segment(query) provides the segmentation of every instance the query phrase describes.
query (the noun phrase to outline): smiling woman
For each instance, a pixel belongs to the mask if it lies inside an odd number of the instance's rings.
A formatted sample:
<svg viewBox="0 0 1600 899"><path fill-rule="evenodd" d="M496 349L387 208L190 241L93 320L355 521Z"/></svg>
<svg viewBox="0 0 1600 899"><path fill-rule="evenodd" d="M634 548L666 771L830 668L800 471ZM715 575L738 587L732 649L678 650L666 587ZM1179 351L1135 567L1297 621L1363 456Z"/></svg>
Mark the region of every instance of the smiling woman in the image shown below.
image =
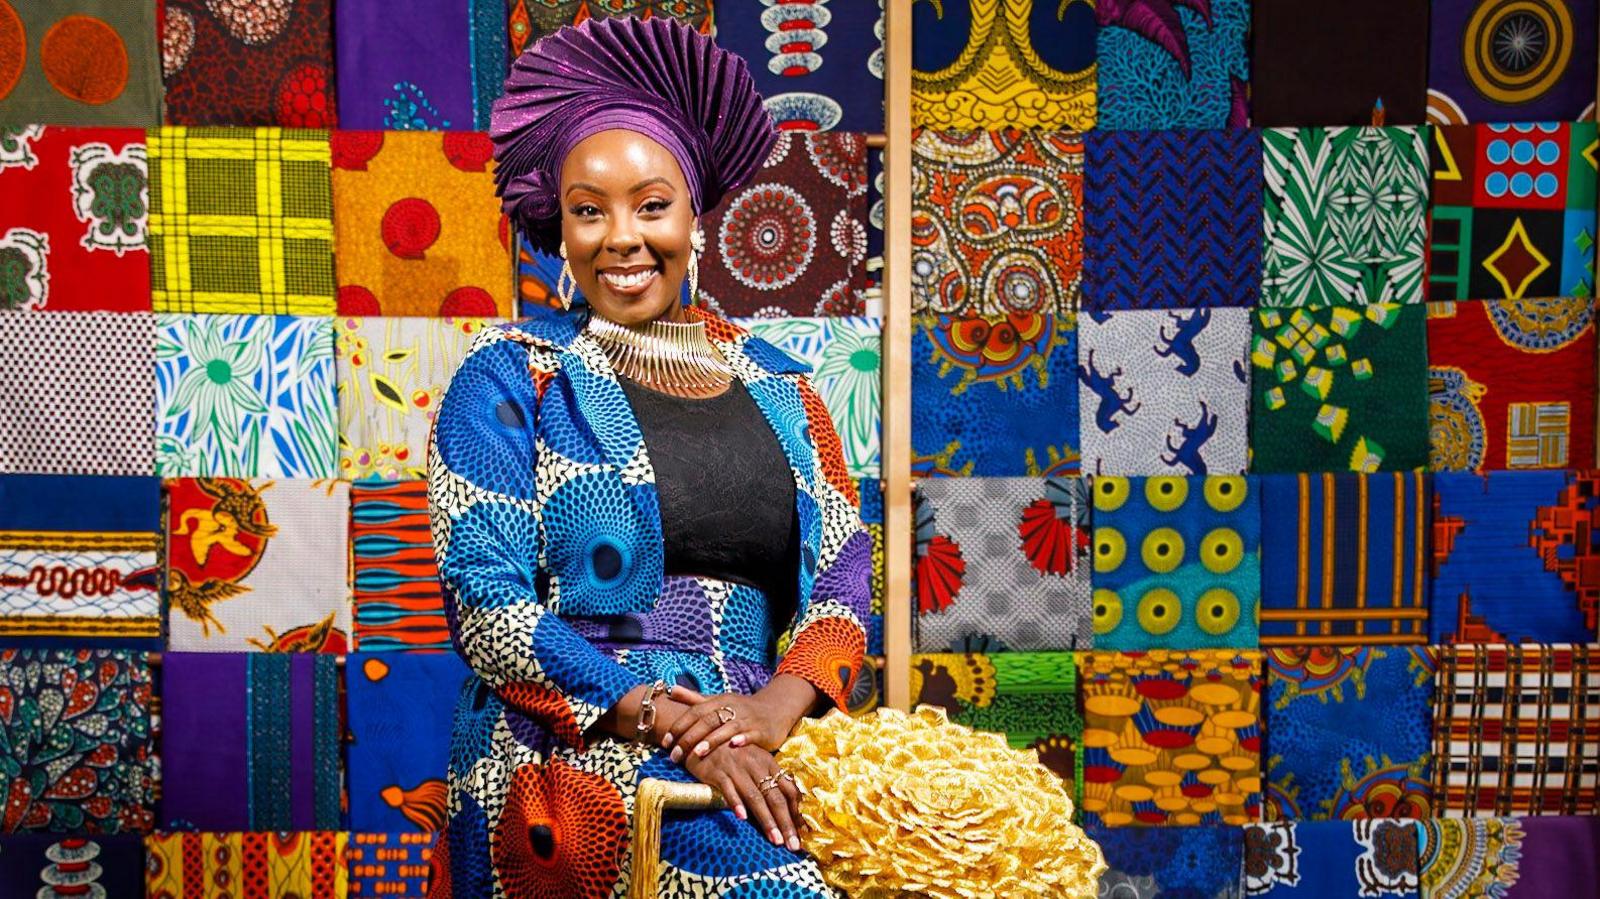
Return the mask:
<svg viewBox="0 0 1600 899"><path fill-rule="evenodd" d="M682 302L698 288L699 215L748 182L776 143L773 125L742 61L670 19L591 21L544 38L519 57L491 119L498 185L506 212L538 249L560 255L563 305L580 289L588 306L484 331L468 353L440 404L429 457L430 511L453 643L473 670L456 709L449 821L434 854L434 897L551 896L606 899L626 892L633 802L642 779L705 783L717 788L729 808L676 814L661 828L661 896L822 898L834 895L798 841L798 789L772 755L803 718L846 703L863 663L872 545L836 432L803 364L731 323Z"/></svg>

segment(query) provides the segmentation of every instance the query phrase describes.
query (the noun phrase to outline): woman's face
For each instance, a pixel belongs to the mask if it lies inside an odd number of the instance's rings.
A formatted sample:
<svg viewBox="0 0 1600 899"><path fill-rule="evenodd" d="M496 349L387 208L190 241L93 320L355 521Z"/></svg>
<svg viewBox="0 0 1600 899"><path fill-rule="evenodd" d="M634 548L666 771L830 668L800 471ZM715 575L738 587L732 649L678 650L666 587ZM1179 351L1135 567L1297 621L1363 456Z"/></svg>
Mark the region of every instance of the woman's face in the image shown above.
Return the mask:
<svg viewBox="0 0 1600 899"><path fill-rule="evenodd" d="M661 145L637 132L610 129L593 135L576 145L563 162L560 189L562 207L561 232L571 270L582 293L597 313L619 324L634 325L660 318L681 320L680 292L686 273L695 218L686 181L675 158Z"/></svg>

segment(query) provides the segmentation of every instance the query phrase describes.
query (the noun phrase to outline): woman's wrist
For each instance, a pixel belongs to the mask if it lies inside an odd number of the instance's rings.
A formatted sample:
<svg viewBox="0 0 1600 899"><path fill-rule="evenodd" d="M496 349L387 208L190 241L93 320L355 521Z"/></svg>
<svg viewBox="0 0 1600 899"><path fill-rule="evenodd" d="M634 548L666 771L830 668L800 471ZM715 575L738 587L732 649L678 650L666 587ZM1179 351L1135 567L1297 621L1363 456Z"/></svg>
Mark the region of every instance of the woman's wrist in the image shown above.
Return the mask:
<svg viewBox="0 0 1600 899"><path fill-rule="evenodd" d="M789 674L777 674L757 693L784 725L785 735L789 734L800 721L816 712L821 704L822 695L808 680Z"/></svg>

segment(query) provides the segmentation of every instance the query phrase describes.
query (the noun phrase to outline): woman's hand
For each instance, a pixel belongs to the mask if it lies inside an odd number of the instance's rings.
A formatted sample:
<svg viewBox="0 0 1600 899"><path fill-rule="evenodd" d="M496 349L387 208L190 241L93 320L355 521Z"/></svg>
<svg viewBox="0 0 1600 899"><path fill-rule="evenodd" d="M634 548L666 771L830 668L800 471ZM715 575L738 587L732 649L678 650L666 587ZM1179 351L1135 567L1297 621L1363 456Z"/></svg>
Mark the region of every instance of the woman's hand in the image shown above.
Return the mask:
<svg viewBox="0 0 1600 899"><path fill-rule="evenodd" d="M801 849L798 834L800 792L793 780L782 773L771 753L758 747L757 746L726 747L721 751L704 756L691 755L684 765L685 769L698 780L717 789L738 818L748 821L753 813L756 823L773 843L797 852Z"/></svg>
<svg viewBox="0 0 1600 899"><path fill-rule="evenodd" d="M754 695L724 694L708 697L686 687L674 686L668 691L667 699L690 706L687 711L675 718L662 739L662 747L671 750L672 761L681 763L687 754L704 757L725 744L735 747L751 745L775 752L789 736L796 724L816 706L819 694L809 682L797 677L780 675Z"/></svg>

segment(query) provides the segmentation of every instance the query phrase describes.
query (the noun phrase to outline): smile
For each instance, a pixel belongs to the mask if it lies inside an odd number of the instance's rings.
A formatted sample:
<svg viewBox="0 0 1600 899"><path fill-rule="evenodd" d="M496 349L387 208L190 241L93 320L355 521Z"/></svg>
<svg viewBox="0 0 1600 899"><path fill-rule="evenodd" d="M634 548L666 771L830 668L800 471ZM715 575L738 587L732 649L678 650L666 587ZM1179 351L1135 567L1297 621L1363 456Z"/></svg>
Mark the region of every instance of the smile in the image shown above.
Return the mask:
<svg viewBox="0 0 1600 899"><path fill-rule="evenodd" d="M654 268L645 268L625 272L617 271L603 271L599 273L599 278L607 287L620 292L633 293L641 291L649 285L659 272Z"/></svg>

